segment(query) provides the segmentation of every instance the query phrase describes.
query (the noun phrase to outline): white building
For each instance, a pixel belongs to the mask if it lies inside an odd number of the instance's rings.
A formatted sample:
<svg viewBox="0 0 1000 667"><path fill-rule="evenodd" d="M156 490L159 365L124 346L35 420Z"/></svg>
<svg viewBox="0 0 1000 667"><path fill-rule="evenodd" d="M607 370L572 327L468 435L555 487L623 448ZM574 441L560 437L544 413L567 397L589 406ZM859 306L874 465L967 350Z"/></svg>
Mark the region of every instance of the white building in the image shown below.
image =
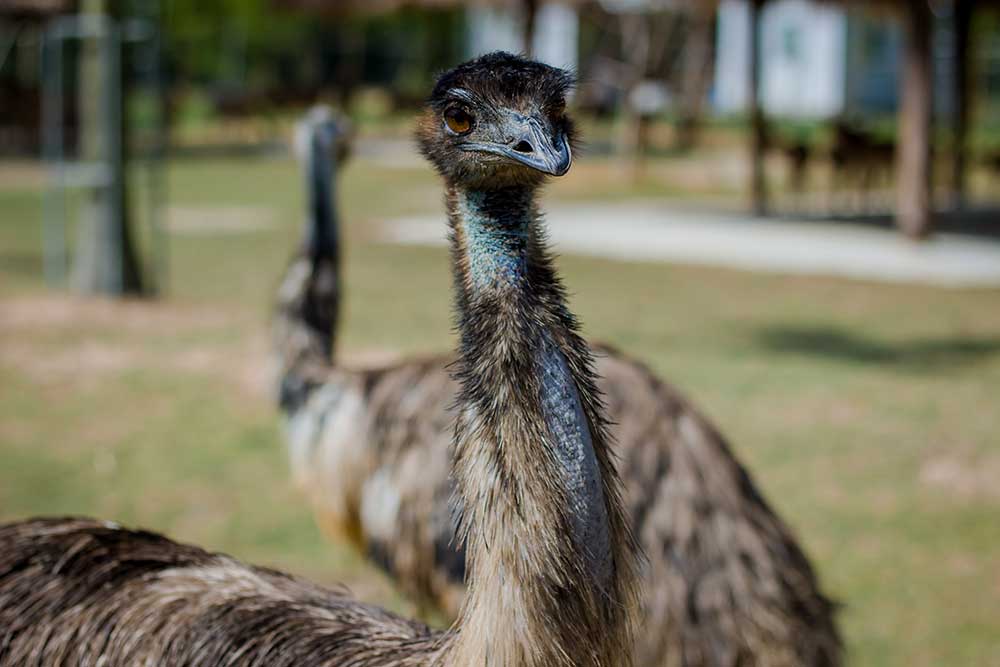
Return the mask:
<svg viewBox="0 0 1000 667"><path fill-rule="evenodd" d="M862 111L889 112L895 109L897 101L897 77L902 37L899 27L883 15L870 15L862 11L848 11L836 4L802 0L776 0L766 4L760 18L761 103L768 114L785 117L826 118L849 112ZM749 28L749 8L746 0L721 0L718 17L717 52L713 104L720 113L735 113L745 110L748 98ZM939 90L948 90L949 54L939 38L936 64Z"/></svg>
<svg viewBox="0 0 1000 667"><path fill-rule="evenodd" d="M777 115L799 117L828 117L840 113L845 107L848 20L844 11L834 5L820 5L808 0L777 0L766 5L760 18L761 72L761 102L766 112ZM717 110L724 113L744 111L748 100L748 70L750 42L749 6L745 0L723 0L719 7L715 82L713 100Z"/></svg>

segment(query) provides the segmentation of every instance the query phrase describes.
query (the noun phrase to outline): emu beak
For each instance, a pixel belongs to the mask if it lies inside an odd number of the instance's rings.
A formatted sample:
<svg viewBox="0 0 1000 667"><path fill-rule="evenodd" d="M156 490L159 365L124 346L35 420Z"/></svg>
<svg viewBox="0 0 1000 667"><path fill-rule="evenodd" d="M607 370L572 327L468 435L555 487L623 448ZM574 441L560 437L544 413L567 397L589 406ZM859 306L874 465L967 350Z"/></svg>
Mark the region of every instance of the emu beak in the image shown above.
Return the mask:
<svg viewBox="0 0 1000 667"><path fill-rule="evenodd" d="M561 130L556 137L552 136L551 130L547 129L548 121L512 112L504 126L506 139L504 143L482 142L469 142L462 149L469 151L487 152L503 156L544 173L555 176L562 176L569 171L572 161L572 156L568 138Z"/></svg>

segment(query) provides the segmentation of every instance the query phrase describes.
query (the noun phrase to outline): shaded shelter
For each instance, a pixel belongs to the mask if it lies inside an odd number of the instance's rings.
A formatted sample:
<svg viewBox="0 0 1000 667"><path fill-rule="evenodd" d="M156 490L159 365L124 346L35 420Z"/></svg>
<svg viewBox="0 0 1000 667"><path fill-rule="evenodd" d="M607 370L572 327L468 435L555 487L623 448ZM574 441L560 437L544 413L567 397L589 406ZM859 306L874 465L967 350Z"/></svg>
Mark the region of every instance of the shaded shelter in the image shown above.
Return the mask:
<svg viewBox="0 0 1000 667"><path fill-rule="evenodd" d="M55 16L72 11L76 4L75 0L0 0L0 151L22 153L37 151L40 132L40 84L37 79L18 75L19 52L27 51L21 45L30 43L40 37L47 21Z"/></svg>
<svg viewBox="0 0 1000 667"><path fill-rule="evenodd" d="M37 69L37 84L24 86L11 95L7 86L0 82L0 100L6 95L31 113L13 119L32 136L40 137L42 153L50 175L44 208L45 270L49 282L60 285L68 278L66 269L72 255L71 285L81 292L115 295L148 293L138 246L132 226L136 218L128 187L129 127L127 109L128 75L133 58L128 45L156 42L156 48L147 64L148 71L158 70L159 48L152 20L141 22L135 8L107 0L0 0L0 20L14 21L18 29L30 25L39 43ZM66 203L66 192L70 189L85 193L79 200L75 247L65 242L71 216ZM158 185L148 186L151 193Z"/></svg>
<svg viewBox="0 0 1000 667"><path fill-rule="evenodd" d="M0 17L9 17L21 20L40 20L61 13L69 12L76 4L74 0L0 0Z"/></svg>
<svg viewBox="0 0 1000 667"><path fill-rule="evenodd" d="M911 238L924 238L932 232L934 219L932 193L932 125L934 90L933 58L935 14L951 12L955 34L954 40L955 86L953 91L955 111L952 176L956 205L964 200L971 87L969 60L973 51L971 28L974 12L981 7L1000 7L1000 0L943 0L933 3L928 0L821 0L849 7L868 8L876 7L892 13L899 21L903 38L900 62L895 221L900 230ZM753 211L759 215L767 212L767 194L764 184L764 153L766 145L765 126L758 87L760 79L760 16L768 0L747 0L749 4L751 54L748 60L748 78L750 83L749 114L751 121L751 196Z"/></svg>

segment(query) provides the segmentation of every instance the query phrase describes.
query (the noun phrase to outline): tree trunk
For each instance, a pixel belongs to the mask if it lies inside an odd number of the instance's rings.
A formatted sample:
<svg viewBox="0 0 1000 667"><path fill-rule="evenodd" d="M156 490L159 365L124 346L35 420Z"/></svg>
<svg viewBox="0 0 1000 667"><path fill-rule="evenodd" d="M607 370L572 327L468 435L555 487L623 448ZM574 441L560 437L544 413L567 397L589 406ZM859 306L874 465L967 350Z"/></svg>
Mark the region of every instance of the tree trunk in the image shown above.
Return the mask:
<svg viewBox="0 0 1000 667"><path fill-rule="evenodd" d="M749 4L749 38L750 50L748 66L749 83L748 104L751 126L751 184L751 203L752 211L755 216L765 216L768 210L765 174L766 130L765 119L760 97L760 14L766 0L752 0Z"/></svg>
<svg viewBox="0 0 1000 667"><path fill-rule="evenodd" d="M971 102L970 97L973 91L970 82L970 61L972 52L971 31L973 4L972 0L956 0L954 8L954 98L955 102L954 117L953 162L953 202L956 209L962 209L965 204L967 185L966 175L967 167L967 140Z"/></svg>
<svg viewBox="0 0 1000 667"><path fill-rule="evenodd" d="M523 33L524 53L531 58L533 51L533 45L537 16L540 0L522 0L524 25L523 26Z"/></svg>
<svg viewBox="0 0 1000 667"><path fill-rule="evenodd" d="M105 40L87 39L82 45L79 57L80 160L85 164L106 166L101 182L91 188L82 207L72 281L75 289L83 293L113 295L141 293L142 289L138 261L130 231L124 163L126 146L125 99L121 62L122 49L118 40L112 37ZM106 0L82 0L81 13L93 16L107 16L109 8Z"/></svg>
<svg viewBox="0 0 1000 667"><path fill-rule="evenodd" d="M681 111L677 129L676 145L679 150L688 151L695 145L702 118L704 103L712 77L713 51L716 9L715 3L697 0L688 9L691 23L684 56L682 83Z"/></svg>
<svg viewBox="0 0 1000 667"><path fill-rule="evenodd" d="M912 0L903 5L904 39L901 85L902 85L897 156L898 172L896 224L906 236L916 239L925 238L930 234L933 222L931 190L932 42L932 16L926 0Z"/></svg>
<svg viewBox="0 0 1000 667"><path fill-rule="evenodd" d="M636 105L636 93L645 78L651 46L650 39L649 17L640 14L623 12L619 17L619 23L623 44L628 45L624 53L626 59L622 85L623 97L622 112L617 131L617 146L619 155L623 163L623 170L634 182L642 177L645 148L645 142L648 138L648 123L641 110Z"/></svg>

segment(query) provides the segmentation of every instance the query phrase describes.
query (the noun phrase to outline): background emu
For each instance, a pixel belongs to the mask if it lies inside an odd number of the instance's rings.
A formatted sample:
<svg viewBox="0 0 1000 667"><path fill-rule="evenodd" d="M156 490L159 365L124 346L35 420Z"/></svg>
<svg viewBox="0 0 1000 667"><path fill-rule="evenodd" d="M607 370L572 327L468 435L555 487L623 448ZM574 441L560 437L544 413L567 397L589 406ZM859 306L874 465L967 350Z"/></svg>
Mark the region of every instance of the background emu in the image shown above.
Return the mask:
<svg viewBox="0 0 1000 667"><path fill-rule="evenodd" d="M439 633L352 600L344 594L147 534L89 520L36 520L0 527L0 665L282 665L311 666L437 665L519 667L629 666L637 586L635 545L629 531L588 350L579 335L543 241L534 205L513 216L494 204L511 196L531 203L545 173L564 173L569 166L567 121L539 113L560 104L570 78L563 71L506 55L474 61L443 76L425 114L422 136L425 153L445 178L449 195L459 342L457 373L460 381L453 470L469 569L469 592L453 630ZM492 98L499 118L533 144L530 151L509 152L484 122L474 143L444 133L440 118L452 109L451 95L460 88L475 100L495 77L507 82L501 96ZM460 160L447 159L431 147L442 140L468 148ZM483 189L477 174L502 173L506 187ZM556 155L558 170L537 156Z"/></svg>
<svg viewBox="0 0 1000 667"><path fill-rule="evenodd" d="M822 593L810 564L787 527L769 507L718 431L676 390L643 365L609 346L596 344L598 385L604 396L620 455L628 516L650 562L644 573L644 631L640 633L635 656L642 665L832 665L840 663L842 649L831 604ZM310 205L304 243L290 265L278 294L275 322L275 350L281 362L282 404L288 418L288 441L294 476L310 495L323 529L353 540L419 600L435 603L454 616L464 596L465 553L455 537L449 511L448 446L457 386L448 375L449 356L427 357L375 368L352 369L331 363L339 294L336 208L332 205L329 156L337 133L335 125L307 121L311 149L304 152ZM479 97L480 119L494 116L494 98L504 99L504 80L490 79ZM440 162L462 164L463 150L443 141L437 155ZM522 214L523 203L510 198L506 215ZM475 177L505 179L501 171Z"/></svg>

